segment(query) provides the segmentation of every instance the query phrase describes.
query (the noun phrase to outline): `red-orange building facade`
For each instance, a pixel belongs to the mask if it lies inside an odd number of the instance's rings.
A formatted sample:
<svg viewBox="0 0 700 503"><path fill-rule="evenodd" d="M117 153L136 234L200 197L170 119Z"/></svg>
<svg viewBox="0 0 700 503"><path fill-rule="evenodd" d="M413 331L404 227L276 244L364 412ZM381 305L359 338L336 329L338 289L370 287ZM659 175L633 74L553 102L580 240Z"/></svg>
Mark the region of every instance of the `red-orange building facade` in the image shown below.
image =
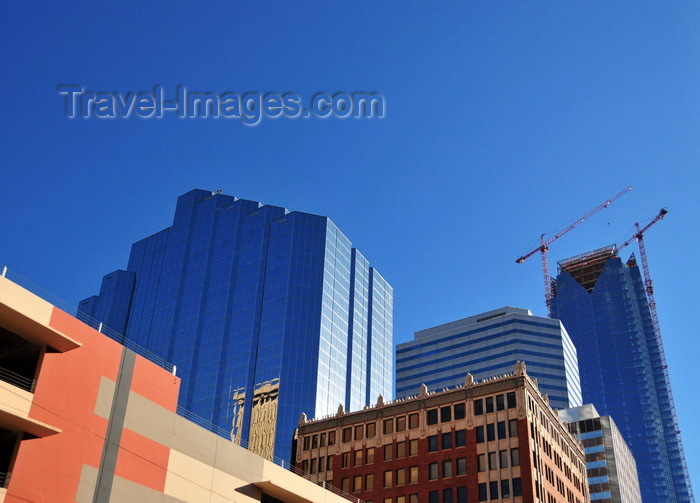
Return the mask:
<svg viewBox="0 0 700 503"><path fill-rule="evenodd" d="M516 364L516 372L475 383L469 375L463 387L432 394L424 388L418 396L383 404L381 397L376 407L353 413L344 413L341 408L336 416L308 421L303 416L296 434L295 465L313 478L341 489L366 502L381 503L458 503L484 501L501 501L531 503L584 503L589 501L583 448L567 430L525 371L524 363Z"/></svg>

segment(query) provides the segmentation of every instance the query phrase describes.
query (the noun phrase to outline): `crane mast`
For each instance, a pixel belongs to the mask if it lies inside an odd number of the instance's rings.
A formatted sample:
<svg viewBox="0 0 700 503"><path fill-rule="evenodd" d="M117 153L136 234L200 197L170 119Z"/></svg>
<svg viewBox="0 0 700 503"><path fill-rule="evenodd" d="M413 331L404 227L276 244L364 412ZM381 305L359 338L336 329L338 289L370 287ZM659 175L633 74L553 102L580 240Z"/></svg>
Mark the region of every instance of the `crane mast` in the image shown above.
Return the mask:
<svg viewBox="0 0 700 503"><path fill-rule="evenodd" d="M523 263L525 260L539 251L541 253L542 265L545 287L545 298L548 316L551 316L551 306L552 292L551 277L549 271L547 254L549 245L556 240L601 210L608 207L614 201L632 189L630 185L628 187L596 207L558 233L545 241L545 234L540 235L540 246L526 254L516 259L516 263Z"/></svg>

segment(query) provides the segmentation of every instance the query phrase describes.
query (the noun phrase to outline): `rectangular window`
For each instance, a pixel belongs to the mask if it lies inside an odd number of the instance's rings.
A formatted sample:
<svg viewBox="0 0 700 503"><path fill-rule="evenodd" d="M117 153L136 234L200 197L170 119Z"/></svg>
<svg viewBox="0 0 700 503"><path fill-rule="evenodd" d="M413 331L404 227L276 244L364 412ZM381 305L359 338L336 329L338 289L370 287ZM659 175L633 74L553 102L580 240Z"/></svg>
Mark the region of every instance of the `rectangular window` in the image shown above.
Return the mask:
<svg viewBox="0 0 700 503"><path fill-rule="evenodd" d="M347 468L351 466L351 454L350 452L346 452L342 454L342 468Z"/></svg>
<svg viewBox="0 0 700 503"><path fill-rule="evenodd" d="M405 503L405 497L406 496L400 495L396 497L396 503Z"/></svg>
<svg viewBox="0 0 700 503"><path fill-rule="evenodd" d="M432 409L427 411L427 421L428 425L434 425L438 423L438 410L436 409Z"/></svg>
<svg viewBox="0 0 700 503"><path fill-rule="evenodd" d="M384 461L392 460L393 458L392 453L393 455L393 444L386 444L388 445L384 445Z"/></svg>
<svg viewBox="0 0 700 503"><path fill-rule="evenodd" d="M450 460L444 460L443 463L443 470L442 474L443 478L451 477L453 476L452 469L452 461Z"/></svg>
<svg viewBox="0 0 700 503"><path fill-rule="evenodd" d="M326 443L326 433L321 433L323 434L320 434L319 442L319 446L321 447L325 447Z"/></svg>
<svg viewBox="0 0 700 503"><path fill-rule="evenodd" d="M385 434L389 434L393 433L393 419L385 419L383 423L383 433Z"/></svg>
<svg viewBox="0 0 700 503"><path fill-rule="evenodd" d="M318 469L319 473L325 471L325 463L326 465L325 459L324 457L320 457L319 459L318 457Z"/></svg>
<svg viewBox="0 0 700 503"><path fill-rule="evenodd" d="M464 447L466 444L466 431L464 430L457 430L455 433L455 447Z"/></svg>
<svg viewBox="0 0 700 503"><path fill-rule="evenodd" d="M505 409L505 405L504 396L503 394L498 394L500 395L496 395L496 410L500 411Z"/></svg>
<svg viewBox="0 0 700 503"><path fill-rule="evenodd" d="M519 478L513 478L512 481L512 492L513 497L515 497L522 496L521 479Z"/></svg>
<svg viewBox="0 0 700 503"><path fill-rule="evenodd" d="M397 459L404 458L406 455L406 441L396 442L396 457Z"/></svg>
<svg viewBox="0 0 700 503"><path fill-rule="evenodd" d="M506 450L501 450L499 453L499 458L500 468L507 468L508 466L508 451Z"/></svg>
<svg viewBox="0 0 700 503"><path fill-rule="evenodd" d="M475 399L474 402L474 415L483 415L484 412L483 407L483 400L481 399Z"/></svg>
<svg viewBox="0 0 700 503"><path fill-rule="evenodd" d="M312 437L312 443L311 448L313 449L318 447L318 435L316 434L315 433Z"/></svg>
<svg viewBox="0 0 700 503"><path fill-rule="evenodd" d="M371 438L375 437L376 433L376 424L375 422L371 422L366 425L366 438Z"/></svg>
<svg viewBox="0 0 700 503"><path fill-rule="evenodd" d="M354 466L361 466L362 464L362 452L364 452L360 449L361 450L355 450L354 453Z"/></svg>
<svg viewBox="0 0 700 503"><path fill-rule="evenodd" d="M436 435L430 435L432 436L428 436L428 452L434 452L438 450L438 436Z"/></svg>
<svg viewBox="0 0 700 503"><path fill-rule="evenodd" d="M511 466L519 466L520 464L519 448L515 448L511 449Z"/></svg>
<svg viewBox="0 0 700 503"><path fill-rule="evenodd" d="M419 498L417 493L415 493L409 495L409 503L419 503Z"/></svg>
<svg viewBox="0 0 700 503"><path fill-rule="evenodd" d="M411 466L409 470L409 483L418 483L419 472L418 471L418 466Z"/></svg>
<svg viewBox="0 0 700 503"><path fill-rule="evenodd" d="M383 499L383 503L393 503L393 499L391 497L387 497Z"/></svg>
<svg viewBox="0 0 700 503"><path fill-rule="evenodd" d="M486 483L479 483L479 501L486 501L488 500L487 491L487 487Z"/></svg>
<svg viewBox="0 0 700 503"><path fill-rule="evenodd" d="M478 471L481 472L486 471L486 455L484 454L478 454L477 457L477 463Z"/></svg>
<svg viewBox="0 0 700 503"><path fill-rule="evenodd" d="M430 491L429 494L429 503L439 503L439 491Z"/></svg>
<svg viewBox="0 0 700 503"><path fill-rule="evenodd" d="M495 439L495 426L492 422L491 424L487 424L486 431L487 429L487 441L494 441Z"/></svg>
<svg viewBox="0 0 700 503"><path fill-rule="evenodd" d="M499 499L498 492L498 488L499 484L498 481L492 481L488 484L490 485L489 491L490 489L490 499L495 500Z"/></svg>
<svg viewBox="0 0 700 503"><path fill-rule="evenodd" d="M447 432L449 433L443 433L442 436L442 448L443 450L452 448L452 437L451 433Z"/></svg>
<svg viewBox="0 0 700 503"><path fill-rule="evenodd" d="M485 399L486 405L486 413L490 413L494 412L494 408L493 397L488 397Z"/></svg>
<svg viewBox="0 0 700 503"><path fill-rule="evenodd" d="M441 422L447 422L451 421L451 418L452 410L451 406L444 406L446 407L442 407L440 412L441 418Z"/></svg>
<svg viewBox="0 0 700 503"><path fill-rule="evenodd" d="M302 471L305 473L309 473L309 462L308 460L304 460L302 463Z"/></svg>
<svg viewBox="0 0 700 503"><path fill-rule="evenodd" d="M384 472L384 488L390 488L392 485L393 472L392 470L388 470Z"/></svg>
<svg viewBox="0 0 700 503"><path fill-rule="evenodd" d="M345 428L342 430L342 434L343 442L350 442L352 439L352 428L347 427L349 428Z"/></svg>
<svg viewBox="0 0 700 503"><path fill-rule="evenodd" d="M501 494L502 498L509 498L510 496L510 483L508 479L505 479L501 481Z"/></svg>
<svg viewBox="0 0 700 503"><path fill-rule="evenodd" d="M374 475L375 474L371 473L365 476L365 491L369 491L374 489Z"/></svg>
<svg viewBox="0 0 700 503"><path fill-rule="evenodd" d="M366 449L366 463L369 464L373 464L374 462L374 458L375 450L374 446Z"/></svg>
<svg viewBox="0 0 700 503"><path fill-rule="evenodd" d="M517 437L518 435L517 419L511 419L509 422L509 436L512 437Z"/></svg>
<svg viewBox="0 0 700 503"><path fill-rule="evenodd" d="M443 490L443 503L454 503L453 500L453 489L449 488Z"/></svg>
<svg viewBox="0 0 700 503"><path fill-rule="evenodd" d="M405 481L406 475L405 468L400 468L396 470L396 485L399 486L405 485Z"/></svg>
<svg viewBox="0 0 700 503"><path fill-rule="evenodd" d="M497 424L498 438L501 439L507 438L506 431L506 425L505 421L499 421Z"/></svg>
<svg viewBox="0 0 700 503"><path fill-rule="evenodd" d="M489 470L493 470L498 469L497 463L496 452L489 452L488 454L488 458Z"/></svg>
<svg viewBox="0 0 700 503"><path fill-rule="evenodd" d="M511 409L516 407L516 396L515 392L511 392L507 393L507 405L508 409Z"/></svg>
<svg viewBox="0 0 700 503"><path fill-rule="evenodd" d="M405 431L406 429L406 416L401 416L396 418L396 431L398 432Z"/></svg>
<svg viewBox="0 0 700 503"><path fill-rule="evenodd" d="M333 465L334 455L329 455L327 458L327 462L326 469L330 471L334 470L333 469Z"/></svg>
<svg viewBox="0 0 700 503"><path fill-rule="evenodd" d="M457 420L463 419L465 416L465 404L463 403L458 403L454 405L454 419Z"/></svg>
<svg viewBox="0 0 700 503"><path fill-rule="evenodd" d="M457 492L457 503L468 503L467 492L467 487L458 487Z"/></svg>
<svg viewBox="0 0 700 503"><path fill-rule="evenodd" d="M409 456L417 456L419 451L419 446L418 439L413 439L409 441Z"/></svg>
<svg viewBox="0 0 700 503"><path fill-rule="evenodd" d="M457 468L457 476L466 475L467 471L466 464L466 458L457 458L456 462Z"/></svg>
<svg viewBox="0 0 700 503"><path fill-rule="evenodd" d="M310 469L309 473L316 473L316 464L317 460L314 458L310 460Z"/></svg>
<svg viewBox="0 0 700 503"><path fill-rule="evenodd" d="M310 448L310 438L309 436L305 436L303 442L303 450L309 450Z"/></svg>
<svg viewBox="0 0 700 503"><path fill-rule="evenodd" d="M351 489L350 488L351 479L349 478L343 478L341 482L341 488L344 492L349 493Z"/></svg>
<svg viewBox="0 0 700 503"><path fill-rule="evenodd" d="M413 413L409 415L409 429L415 429L419 427L419 414L417 413Z"/></svg>
<svg viewBox="0 0 700 503"><path fill-rule="evenodd" d="M484 441L484 427L479 425L476 429L476 442L479 443L483 443Z"/></svg>
<svg viewBox="0 0 700 503"><path fill-rule="evenodd" d="M354 477L353 486L353 492L357 492L361 491L362 480L362 476L356 476Z"/></svg>
<svg viewBox="0 0 700 503"><path fill-rule="evenodd" d="M331 446L335 444L336 434L336 432L334 431L330 431L328 434L328 445Z"/></svg>
<svg viewBox="0 0 700 503"><path fill-rule="evenodd" d="M438 478L438 462L434 462L429 464L429 480L437 480Z"/></svg>
<svg viewBox="0 0 700 503"><path fill-rule="evenodd" d="M363 438L363 433L364 429L363 425L357 425L356 427L355 425L354 435L354 439L357 440L362 440Z"/></svg>

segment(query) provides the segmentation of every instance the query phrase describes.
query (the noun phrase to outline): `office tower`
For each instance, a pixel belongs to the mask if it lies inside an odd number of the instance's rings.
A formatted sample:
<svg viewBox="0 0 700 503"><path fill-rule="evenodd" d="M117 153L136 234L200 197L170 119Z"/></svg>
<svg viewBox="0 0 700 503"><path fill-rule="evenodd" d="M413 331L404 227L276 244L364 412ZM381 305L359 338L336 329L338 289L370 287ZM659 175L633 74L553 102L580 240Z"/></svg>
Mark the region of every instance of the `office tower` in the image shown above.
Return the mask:
<svg viewBox="0 0 700 503"><path fill-rule="evenodd" d="M392 323L393 289L328 218L195 189L179 197L172 226L133 244L127 270L105 276L100 294L80 302L80 314L124 329L125 338L175 364L182 381L179 406L233 435L234 440L246 443L250 449L269 459L273 455L290 460L293 432L302 411L318 415L335 412L341 403L346 410L358 410L380 395L392 395Z"/></svg>
<svg viewBox="0 0 700 503"><path fill-rule="evenodd" d="M174 377L167 365L162 368L81 322L6 278L0 277L0 437L0 500L8 502L101 502L120 503L147 502L238 502L317 501L341 503L346 500L175 414L180 380Z"/></svg>
<svg viewBox="0 0 700 503"><path fill-rule="evenodd" d="M675 426L675 412L662 354L662 345L654 330L643 280L634 257L623 263L613 245L558 262L559 269L552 301L552 315L563 322L578 350L579 364L584 402L593 404L601 414L612 416L636 460L642 497L645 502L693 502L692 491L682 450L680 435Z"/></svg>
<svg viewBox="0 0 700 503"><path fill-rule="evenodd" d="M465 374L470 373L478 379L508 372L516 361L523 361L528 365L530 377L537 378L540 390L548 395L550 405L554 408L565 408L582 405L576 349L559 320L534 316L528 309L506 307L417 332L413 341L397 345L396 364L397 369L396 386L396 395L400 397L415 394L422 384L426 384L429 390L437 390L463 383Z"/></svg>
<svg viewBox="0 0 700 503"><path fill-rule="evenodd" d="M588 502L584 449L559 419L526 371L525 364L517 362L515 372L477 382L470 375L456 388L440 392L430 392L424 386L418 395L387 403L380 401L372 408L347 414L340 411L334 417L300 421L296 436L295 465L317 483L337 487L365 501L389 503L463 503L479 501L566 502L579 503Z"/></svg>
<svg viewBox="0 0 700 503"><path fill-rule="evenodd" d="M642 503L635 460L625 441L611 416L601 416L591 403L582 406L558 411L559 418L568 425L569 430L584 445L590 497L592 501L603 503Z"/></svg>

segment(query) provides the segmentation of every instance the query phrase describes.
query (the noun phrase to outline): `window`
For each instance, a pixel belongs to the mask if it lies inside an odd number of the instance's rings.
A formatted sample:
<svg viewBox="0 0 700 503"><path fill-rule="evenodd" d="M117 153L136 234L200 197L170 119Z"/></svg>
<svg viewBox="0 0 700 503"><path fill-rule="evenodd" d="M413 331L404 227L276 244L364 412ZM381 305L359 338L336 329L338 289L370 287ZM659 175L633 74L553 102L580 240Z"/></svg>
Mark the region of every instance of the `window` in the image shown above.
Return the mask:
<svg viewBox="0 0 700 503"><path fill-rule="evenodd" d="M393 501L391 497L387 497L383 499L383 503L393 503Z"/></svg>
<svg viewBox="0 0 700 503"><path fill-rule="evenodd" d="M443 490L443 503L453 503L453 489L449 488Z"/></svg>
<svg viewBox="0 0 700 503"><path fill-rule="evenodd" d="M388 470L384 472L384 488L390 488L392 484L393 472L392 470Z"/></svg>
<svg viewBox="0 0 700 503"><path fill-rule="evenodd" d="M375 437L376 433L376 424L375 422L371 422L366 425L366 438L371 438Z"/></svg>
<svg viewBox="0 0 700 503"><path fill-rule="evenodd" d="M455 447L464 447L466 444L466 431L464 430L458 430L456 431L455 432Z"/></svg>
<svg viewBox="0 0 700 503"><path fill-rule="evenodd" d="M409 415L409 429L415 429L419 427L419 415L418 413L414 413Z"/></svg>
<svg viewBox="0 0 700 503"><path fill-rule="evenodd" d="M429 464L429 480L437 480L438 478L438 462L434 462Z"/></svg>
<svg viewBox="0 0 700 503"><path fill-rule="evenodd" d="M396 503L405 503L405 497L406 496L400 495L396 497Z"/></svg>
<svg viewBox="0 0 700 503"><path fill-rule="evenodd" d="M441 418L441 422L447 422L451 421L452 414L452 410L451 406L446 406L441 408L440 414Z"/></svg>
<svg viewBox="0 0 700 503"><path fill-rule="evenodd" d="M487 487L486 483L480 483L478 487L479 487L479 501L486 501L488 500L487 491Z"/></svg>
<svg viewBox="0 0 700 503"><path fill-rule="evenodd" d="M456 460L457 470L457 476L466 475L467 471L466 464L466 458L459 458Z"/></svg>
<svg viewBox="0 0 700 503"><path fill-rule="evenodd" d="M418 439L413 439L409 441L409 456L417 456L419 451L418 448L419 446Z"/></svg>
<svg viewBox="0 0 700 503"><path fill-rule="evenodd" d="M444 460L443 463L443 470L442 474L443 478L451 477L453 476L452 471L452 461L450 460Z"/></svg>
<svg viewBox="0 0 700 503"><path fill-rule="evenodd" d="M325 463L326 465L325 459L324 457L320 457L319 459L318 457L318 469L319 473L325 471Z"/></svg>
<svg viewBox="0 0 700 503"><path fill-rule="evenodd" d="M397 459L404 458L406 455L406 441L396 442L396 457Z"/></svg>
<svg viewBox="0 0 700 503"><path fill-rule="evenodd" d="M509 436L512 437L517 437L518 435L517 419L511 419L509 422Z"/></svg>
<svg viewBox="0 0 700 503"><path fill-rule="evenodd" d="M306 436L308 437L304 437L303 444L303 450L309 450L310 448L310 437Z"/></svg>
<svg viewBox="0 0 700 503"><path fill-rule="evenodd" d="M429 503L439 503L439 491L430 491L429 494Z"/></svg>
<svg viewBox="0 0 700 503"><path fill-rule="evenodd" d="M419 472L418 471L418 466L411 466L409 469L409 483L418 483Z"/></svg>
<svg viewBox="0 0 700 503"><path fill-rule="evenodd" d="M326 443L326 433L321 433L319 439L319 446L321 447L325 447Z"/></svg>
<svg viewBox="0 0 700 503"><path fill-rule="evenodd" d="M351 460L350 456L351 454L350 452L346 452L342 454L342 468L347 468L351 466Z"/></svg>
<svg viewBox="0 0 700 503"><path fill-rule="evenodd" d="M506 394L507 398L507 406L510 410L511 409L516 407L516 396L515 392L510 392Z"/></svg>
<svg viewBox="0 0 700 503"><path fill-rule="evenodd" d="M369 491L374 489L374 475L375 474L371 473L365 476L365 491Z"/></svg>
<svg viewBox="0 0 700 503"><path fill-rule="evenodd" d="M375 448L371 447L366 449L366 463L369 464L373 464L374 462L374 458Z"/></svg>
<svg viewBox="0 0 700 503"><path fill-rule="evenodd" d="M436 409L432 409L427 411L427 421L428 425L434 425L438 423L438 410Z"/></svg>
<svg viewBox="0 0 700 503"><path fill-rule="evenodd" d="M327 458L327 462L326 469L330 471L331 470L333 470L333 465L334 455L329 455Z"/></svg>
<svg viewBox="0 0 700 503"><path fill-rule="evenodd" d="M317 460L314 458L310 460L310 469L309 473L316 473L316 464Z"/></svg>
<svg viewBox="0 0 700 503"><path fill-rule="evenodd" d="M452 445L452 437L451 433L447 432L449 433L443 433L442 436L442 448L443 450L447 449L451 449Z"/></svg>
<svg viewBox="0 0 700 503"><path fill-rule="evenodd" d="M483 400L481 399L478 399L474 400L474 415L481 415L484 413L483 406Z"/></svg>
<svg viewBox="0 0 700 503"><path fill-rule="evenodd" d="M428 452L434 452L438 450L438 436L436 435L432 435L428 437Z"/></svg>
<svg viewBox="0 0 700 503"><path fill-rule="evenodd" d="M384 461L387 461L392 459L393 458L392 453L393 455L393 444L386 444L388 445L384 445Z"/></svg>
<svg viewBox="0 0 700 503"><path fill-rule="evenodd" d="M335 444L336 434L336 432L334 431L330 431L328 434L328 445L331 446Z"/></svg>
<svg viewBox="0 0 700 503"><path fill-rule="evenodd" d="M349 493L350 491L350 482L351 482L350 478L343 478L341 482L341 488L344 492Z"/></svg>
<svg viewBox="0 0 700 503"><path fill-rule="evenodd" d="M465 404L463 403L458 403L454 405L454 419L456 420L463 419L465 416Z"/></svg>
<svg viewBox="0 0 700 503"><path fill-rule="evenodd" d="M495 426L492 422L491 424L487 424L486 431L487 429L487 441L494 441L495 439Z"/></svg>
<svg viewBox="0 0 700 503"><path fill-rule="evenodd" d="M488 397L485 399L486 405L486 413L490 413L494 412L494 408L493 397Z"/></svg>
<svg viewBox="0 0 700 503"><path fill-rule="evenodd" d="M484 454L481 454L477 455L477 463L478 471L481 472L486 471L486 455Z"/></svg>
<svg viewBox="0 0 700 503"><path fill-rule="evenodd" d="M483 443L484 441L484 427L479 425L476 429L476 442L479 443Z"/></svg>
<svg viewBox="0 0 700 503"><path fill-rule="evenodd" d="M513 478L512 481L512 492L513 497L522 496L521 479L519 478Z"/></svg>
<svg viewBox="0 0 700 503"><path fill-rule="evenodd" d="M409 503L419 503L419 501L418 494L414 493L409 495Z"/></svg>
<svg viewBox="0 0 700 503"><path fill-rule="evenodd" d="M356 425L354 431L354 439L357 440L362 440L363 438L363 433L364 429L363 425Z"/></svg>
<svg viewBox="0 0 700 503"><path fill-rule="evenodd" d="M355 476L353 482L353 491L356 492L361 491L362 476Z"/></svg>
<svg viewBox="0 0 700 503"><path fill-rule="evenodd" d="M490 485L489 489L490 495L491 500L495 500L499 498L498 493L498 487L499 485L498 481L492 481L488 484Z"/></svg>
<svg viewBox="0 0 700 503"><path fill-rule="evenodd" d="M312 437L312 441L311 448L313 449L318 447L318 435L316 434L315 433Z"/></svg>
<svg viewBox="0 0 700 503"><path fill-rule="evenodd" d="M458 487L457 490L457 503L468 503L467 492L467 487Z"/></svg>
<svg viewBox="0 0 700 503"><path fill-rule="evenodd" d="M383 423L383 433L385 434L389 434L393 433L393 419L385 419Z"/></svg>
<svg viewBox="0 0 700 503"><path fill-rule="evenodd" d="M489 470L493 470L498 469L497 463L496 452L489 452L488 454L488 458Z"/></svg>
<svg viewBox="0 0 700 503"><path fill-rule="evenodd" d="M506 425L505 421L498 421L497 426L498 438L501 439L507 438L506 431Z"/></svg>
<svg viewBox="0 0 700 503"><path fill-rule="evenodd" d="M304 460L302 463L302 471L305 473L309 473L309 462L308 460Z"/></svg>
<svg viewBox="0 0 700 503"><path fill-rule="evenodd" d="M501 481L501 494L502 498L506 498L510 497L510 481L507 479L505 479Z"/></svg>
<svg viewBox="0 0 700 503"><path fill-rule="evenodd" d="M500 395L496 395L496 410L500 411L504 410L505 406L504 399L504 395L502 394L498 394Z"/></svg>
<svg viewBox="0 0 700 503"><path fill-rule="evenodd" d="M400 468L396 470L396 485L399 486L405 485L406 481L405 483L406 475L405 468Z"/></svg>
<svg viewBox="0 0 700 503"><path fill-rule="evenodd" d="M405 416L401 416L396 418L396 431L398 432L405 431L406 429L406 418Z"/></svg>
<svg viewBox="0 0 700 503"><path fill-rule="evenodd" d="M504 468L508 467L508 451L506 450L501 450L499 453L499 458L500 468Z"/></svg>
<svg viewBox="0 0 700 503"><path fill-rule="evenodd" d="M354 451L354 466L361 466L362 464L362 452L364 452L360 449Z"/></svg>
<svg viewBox="0 0 700 503"><path fill-rule="evenodd" d="M511 450L511 466L520 466L519 448L514 448L512 449Z"/></svg>
<svg viewBox="0 0 700 503"><path fill-rule="evenodd" d="M342 430L342 434L343 442L348 442L352 440L352 429L348 427L349 428L345 428Z"/></svg>

